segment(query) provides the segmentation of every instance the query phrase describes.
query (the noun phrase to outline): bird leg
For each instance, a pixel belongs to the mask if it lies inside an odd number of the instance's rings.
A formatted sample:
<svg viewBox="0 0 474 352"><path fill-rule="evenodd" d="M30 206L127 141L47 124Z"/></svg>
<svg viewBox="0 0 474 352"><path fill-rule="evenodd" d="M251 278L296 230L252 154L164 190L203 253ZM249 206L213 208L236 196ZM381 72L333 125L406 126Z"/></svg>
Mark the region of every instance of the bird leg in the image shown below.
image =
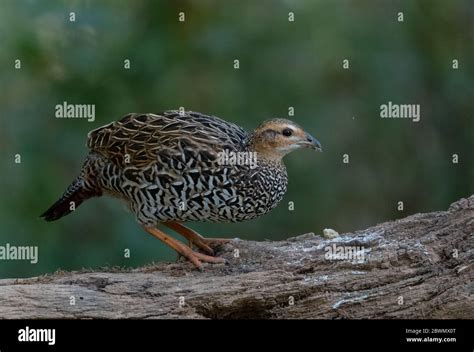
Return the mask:
<svg viewBox="0 0 474 352"><path fill-rule="evenodd" d="M209 256L198 252L194 252L192 249L181 242L168 235L156 228L152 227L144 227L145 231L157 238L180 254L185 257L193 263L199 270L202 266L202 262L215 263L224 263L226 260L222 258Z"/></svg>
<svg viewBox="0 0 474 352"><path fill-rule="evenodd" d="M175 231L187 239L192 243L212 256L214 254L214 250L210 247L221 245L227 243L231 241L230 239L220 238L205 238L195 231L177 222L165 222L164 225Z"/></svg>
<svg viewBox="0 0 474 352"><path fill-rule="evenodd" d="M192 243L207 253L214 256L214 250L205 243L205 239L199 234L191 229L188 228L175 222L167 222L163 224L171 229L175 231L190 241L190 247Z"/></svg>

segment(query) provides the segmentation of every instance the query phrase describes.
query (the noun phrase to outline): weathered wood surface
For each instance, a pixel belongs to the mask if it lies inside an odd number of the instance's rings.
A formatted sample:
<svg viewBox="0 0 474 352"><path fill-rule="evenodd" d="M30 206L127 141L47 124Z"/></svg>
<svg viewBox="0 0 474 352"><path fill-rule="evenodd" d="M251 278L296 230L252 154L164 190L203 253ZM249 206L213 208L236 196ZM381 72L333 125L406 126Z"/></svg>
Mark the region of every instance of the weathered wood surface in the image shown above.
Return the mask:
<svg viewBox="0 0 474 352"><path fill-rule="evenodd" d="M447 211L419 214L395 221L383 223L365 230L345 234L333 239L307 234L279 242L259 242L236 240L224 246L218 254L228 259L227 265L207 265L202 273L186 262L162 263L127 271L107 270L95 272L66 272L34 278L0 280L0 318L331 318L474 318L473 281L474 237L474 196L455 202ZM325 257L327 246L361 246L364 254L363 260L330 260ZM71 296L75 296L75 305L70 304ZM234 258L236 248L240 257Z"/></svg>

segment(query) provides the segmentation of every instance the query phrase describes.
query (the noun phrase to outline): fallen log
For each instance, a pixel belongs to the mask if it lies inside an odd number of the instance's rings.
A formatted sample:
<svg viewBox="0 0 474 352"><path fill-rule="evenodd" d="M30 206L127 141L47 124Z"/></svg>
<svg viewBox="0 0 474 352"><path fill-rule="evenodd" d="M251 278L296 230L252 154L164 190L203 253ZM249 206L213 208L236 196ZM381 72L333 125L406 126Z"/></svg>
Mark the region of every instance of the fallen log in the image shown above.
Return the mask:
<svg viewBox="0 0 474 352"><path fill-rule="evenodd" d="M145 318L322 318L329 319L348 318L352 319L373 318L409 318L424 319L447 318L474 319L473 287L474 229L474 196L454 202L447 211L418 214L394 221L386 222L367 229L328 238L311 233L281 241L254 242L236 239L220 248L217 254L227 259L228 264L206 265L203 271L195 270L189 262L158 263L135 269L105 269L97 271L62 272L33 278L0 280L0 318L8 319L29 318Z"/></svg>

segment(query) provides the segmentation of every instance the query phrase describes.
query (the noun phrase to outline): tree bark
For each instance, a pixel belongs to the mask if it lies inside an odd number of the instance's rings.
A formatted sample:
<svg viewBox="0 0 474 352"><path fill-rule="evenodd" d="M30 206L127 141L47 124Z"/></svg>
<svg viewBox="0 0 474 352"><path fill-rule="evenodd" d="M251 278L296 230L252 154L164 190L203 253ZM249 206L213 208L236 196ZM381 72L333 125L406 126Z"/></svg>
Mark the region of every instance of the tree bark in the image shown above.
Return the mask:
<svg viewBox="0 0 474 352"><path fill-rule="evenodd" d="M255 242L236 239L220 248L217 254L228 259L228 264L206 265L203 271L197 271L189 262L161 263L126 271L112 269L97 271L61 272L50 275L25 279L0 279L0 318L327 318L331 319L344 318L358 319L367 318L451 318L474 319L473 287L474 227L474 196L453 203L447 211L413 215L399 220L383 223L365 230L347 233L331 239L308 234L277 242ZM343 250L345 257L337 257ZM330 259L330 249L335 256Z"/></svg>

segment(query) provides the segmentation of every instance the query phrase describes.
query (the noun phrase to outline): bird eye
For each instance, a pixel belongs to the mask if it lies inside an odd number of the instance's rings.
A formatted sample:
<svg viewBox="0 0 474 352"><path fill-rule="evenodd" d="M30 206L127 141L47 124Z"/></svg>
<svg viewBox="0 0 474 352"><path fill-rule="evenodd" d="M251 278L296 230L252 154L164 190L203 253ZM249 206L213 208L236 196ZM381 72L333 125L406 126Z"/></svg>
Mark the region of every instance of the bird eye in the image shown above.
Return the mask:
<svg viewBox="0 0 474 352"><path fill-rule="evenodd" d="M285 128L282 132L283 135L287 137L291 136L293 132L292 129L288 128Z"/></svg>

